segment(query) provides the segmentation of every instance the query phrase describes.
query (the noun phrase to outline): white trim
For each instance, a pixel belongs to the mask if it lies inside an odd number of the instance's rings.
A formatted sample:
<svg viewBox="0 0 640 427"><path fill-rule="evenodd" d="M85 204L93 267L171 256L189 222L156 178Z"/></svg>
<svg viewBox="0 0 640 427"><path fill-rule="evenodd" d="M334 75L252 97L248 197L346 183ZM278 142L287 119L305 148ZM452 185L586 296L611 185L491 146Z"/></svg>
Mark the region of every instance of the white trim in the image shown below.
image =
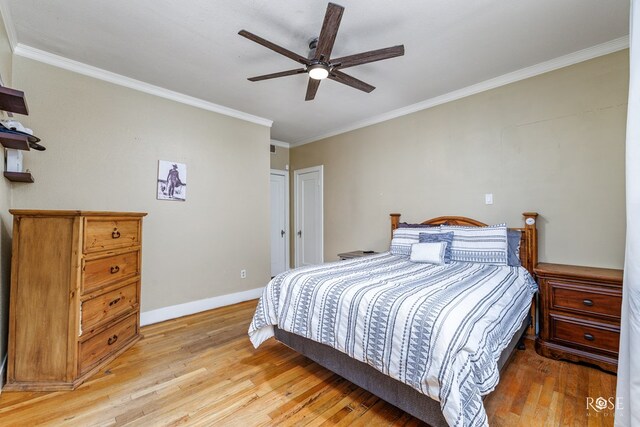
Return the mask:
<svg viewBox="0 0 640 427"><path fill-rule="evenodd" d="M273 139L271 139L271 144L282 148L286 148L288 149L290 148L290 144L289 143Z"/></svg>
<svg viewBox="0 0 640 427"><path fill-rule="evenodd" d="M8 4L8 0L0 0L0 11L7 35L10 47L12 52L15 52L16 47L18 43L15 28L13 21L11 17L10 8Z"/></svg>
<svg viewBox="0 0 640 427"><path fill-rule="evenodd" d="M7 367L8 354L5 354L5 355L1 364L0 365L0 394L1 392L3 387L5 383L4 381L5 373L6 365Z"/></svg>
<svg viewBox="0 0 640 427"><path fill-rule="evenodd" d="M15 55L34 60L94 78L177 102L257 124L270 127L274 124L272 120L256 116L190 96L153 85L115 73L76 61L38 49L19 43L14 50Z"/></svg>
<svg viewBox="0 0 640 427"><path fill-rule="evenodd" d="M240 292L193 301L185 303L161 308L141 313L141 326L144 326L197 313L250 300L258 298L262 295L264 288L263 287Z"/></svg>
<svg viewBox="0 0 640 427"><path fill-rule="evenodd" d="M298 194L298 178L300 174L311 172L319 172L320 198L319 216L320 236L320 263L324 263L324 210L323 206L324 194L323 185L324 187L323 165L319 165L294 171L294 201L295 210L294 208L294 236L298 233L295 230L299 230L299 207L296 199ZM299 258L300 258L298 239L294 237L294 247L295 266L296 268L300 266Z"/></svg>
<svg viewBox="0 0 640 427"><path fill-rule="evenodd" d="M290 147L296 147L330 137L413 113L482 92L558 69L624 49L629 47L629 36L616 39L525 68L454 91L411 105L359 121L310 138L291 143Z"/></svg>
<svg viewBox="0 0 640 427"><path fill-rule="evenodd" d="M289 172L285 170L270 169L270 175L277 175L284 176L285 182L285 223L286 237L285 241L286 261L286 270L289 270L291 265L290 262L290 235L291 231L290 226L290 195Z"/></svg>

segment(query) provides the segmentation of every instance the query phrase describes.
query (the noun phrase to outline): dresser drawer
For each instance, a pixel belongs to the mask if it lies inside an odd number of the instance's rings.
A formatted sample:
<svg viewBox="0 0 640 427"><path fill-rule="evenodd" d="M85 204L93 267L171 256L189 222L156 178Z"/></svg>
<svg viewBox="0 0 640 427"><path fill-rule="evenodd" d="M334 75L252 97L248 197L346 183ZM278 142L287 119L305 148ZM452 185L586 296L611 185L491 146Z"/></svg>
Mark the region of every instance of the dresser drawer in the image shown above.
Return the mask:
<svg viewBox="0 0 640 427"><path fill-rule="evenodd" d="M139 273L140 257L139 249L134 251L122 253L95 259L85 260L82 272L82 291L86 292L104 285L123 279L137 275Z"/></svg>
<svg viewBox="0 0 640 427"><path fill-rule="evenodd" d="M83 247L84 253L88 253L139 245L140 243L140 228L141 222L136 219L125 219L93 218L85 218L84 229L84 242Z"/></svg>
<svg viewBox="0 0 640 427"><path fill-rule="evenodd" d="M102 332L80 343L79 352L79 366L80 374L87 372L91 367L102 359L114 353L124 346L133 338L138 334L137 317L136 312Z"/></svg>
<svg viewBox="0 0 640 427"><path fill-rule="evenodd" d="M550 339L557 342L584 347L589 349L601 351L617 355L619 343L619 327L612 325L568 317L559 315L550 314Z"/></svg>
<svg viewBox="0 0 640 427"><path fill-rule="evenodd" d="M88 333L91 328L109 321L115 318L121 314L137 307L138 303L138 291L139 281L135 280L124 287L99 295L82 303L82 316L81 323L83 333Z"/></svg>
<svg viewBox="0 0 640 427"><path fill-rule="evenodd" d="M622 297L621 290L602 287L594 287L584 284L577 285L564 282L548 280L551 293L551 308L554 309L576 311L589 315L591 314L609 317L616 319L620 319Z"/></svg>

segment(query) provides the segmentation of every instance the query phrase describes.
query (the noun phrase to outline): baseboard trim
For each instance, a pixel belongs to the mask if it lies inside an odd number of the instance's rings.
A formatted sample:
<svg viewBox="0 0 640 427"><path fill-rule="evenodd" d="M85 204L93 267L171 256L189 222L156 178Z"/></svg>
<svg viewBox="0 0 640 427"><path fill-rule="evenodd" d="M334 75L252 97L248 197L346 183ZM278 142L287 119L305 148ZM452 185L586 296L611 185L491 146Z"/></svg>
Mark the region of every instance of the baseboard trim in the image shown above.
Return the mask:
<svg viewBox="0 0 640 427"><path fill-rule="evenodd" d="M8 354L5 354L2 362L0 365L0 394L5 384L5 370L6 370Z"/></svg>
<svg viewBox="0 0 640 427"><path fill-rule="evenodd" d="M193 301L185 303L161 308L144 312L141 313L141 326L144 326L197 313L258 298L262 295L264 288L262 287L240 292Z"/></svg>

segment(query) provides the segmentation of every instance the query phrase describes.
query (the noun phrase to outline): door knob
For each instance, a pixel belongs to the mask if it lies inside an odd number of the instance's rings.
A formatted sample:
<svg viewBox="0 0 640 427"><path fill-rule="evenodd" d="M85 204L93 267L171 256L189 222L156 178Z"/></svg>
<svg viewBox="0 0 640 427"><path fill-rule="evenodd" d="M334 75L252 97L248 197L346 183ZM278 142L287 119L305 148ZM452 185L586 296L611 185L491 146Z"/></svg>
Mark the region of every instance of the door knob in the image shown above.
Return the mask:
<svg viewBox="0 0 640 427"><path fill-rule="evenodd" d="M285 231L283 230L281 230L281 237L284 237L285 233Z"/></svg>
<svg viewBox="0 0 640 427"><path fill-rule="evenodd" d="M297 233L297 234L300 238L302 234L302 232L300 229Z"/></svg>

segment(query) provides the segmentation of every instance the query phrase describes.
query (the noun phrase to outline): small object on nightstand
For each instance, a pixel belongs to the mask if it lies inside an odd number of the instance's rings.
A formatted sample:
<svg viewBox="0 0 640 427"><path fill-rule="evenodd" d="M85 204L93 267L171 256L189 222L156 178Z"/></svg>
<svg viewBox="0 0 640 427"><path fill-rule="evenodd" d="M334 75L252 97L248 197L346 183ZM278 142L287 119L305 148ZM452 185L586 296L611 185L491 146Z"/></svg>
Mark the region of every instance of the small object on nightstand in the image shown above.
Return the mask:
<svg viewBox="0 0 640 427"><path fill-rule="evenodd" d="M361 250L356 250L358 251L354 251L343 253L338 254L338 256L341 260L345 260L355 258L376 254L377 252L370 250L365 251Z"/></svg>
<svg viewBox="0 0 640 427"><path fill-rule="evenodd" d="M540 332L535 345L537 352L546 357L589 363L611 372L616 372L617 368L622 292L622 270L585 267L544 263L539 263L535 269L540 287Z"/></svg>

